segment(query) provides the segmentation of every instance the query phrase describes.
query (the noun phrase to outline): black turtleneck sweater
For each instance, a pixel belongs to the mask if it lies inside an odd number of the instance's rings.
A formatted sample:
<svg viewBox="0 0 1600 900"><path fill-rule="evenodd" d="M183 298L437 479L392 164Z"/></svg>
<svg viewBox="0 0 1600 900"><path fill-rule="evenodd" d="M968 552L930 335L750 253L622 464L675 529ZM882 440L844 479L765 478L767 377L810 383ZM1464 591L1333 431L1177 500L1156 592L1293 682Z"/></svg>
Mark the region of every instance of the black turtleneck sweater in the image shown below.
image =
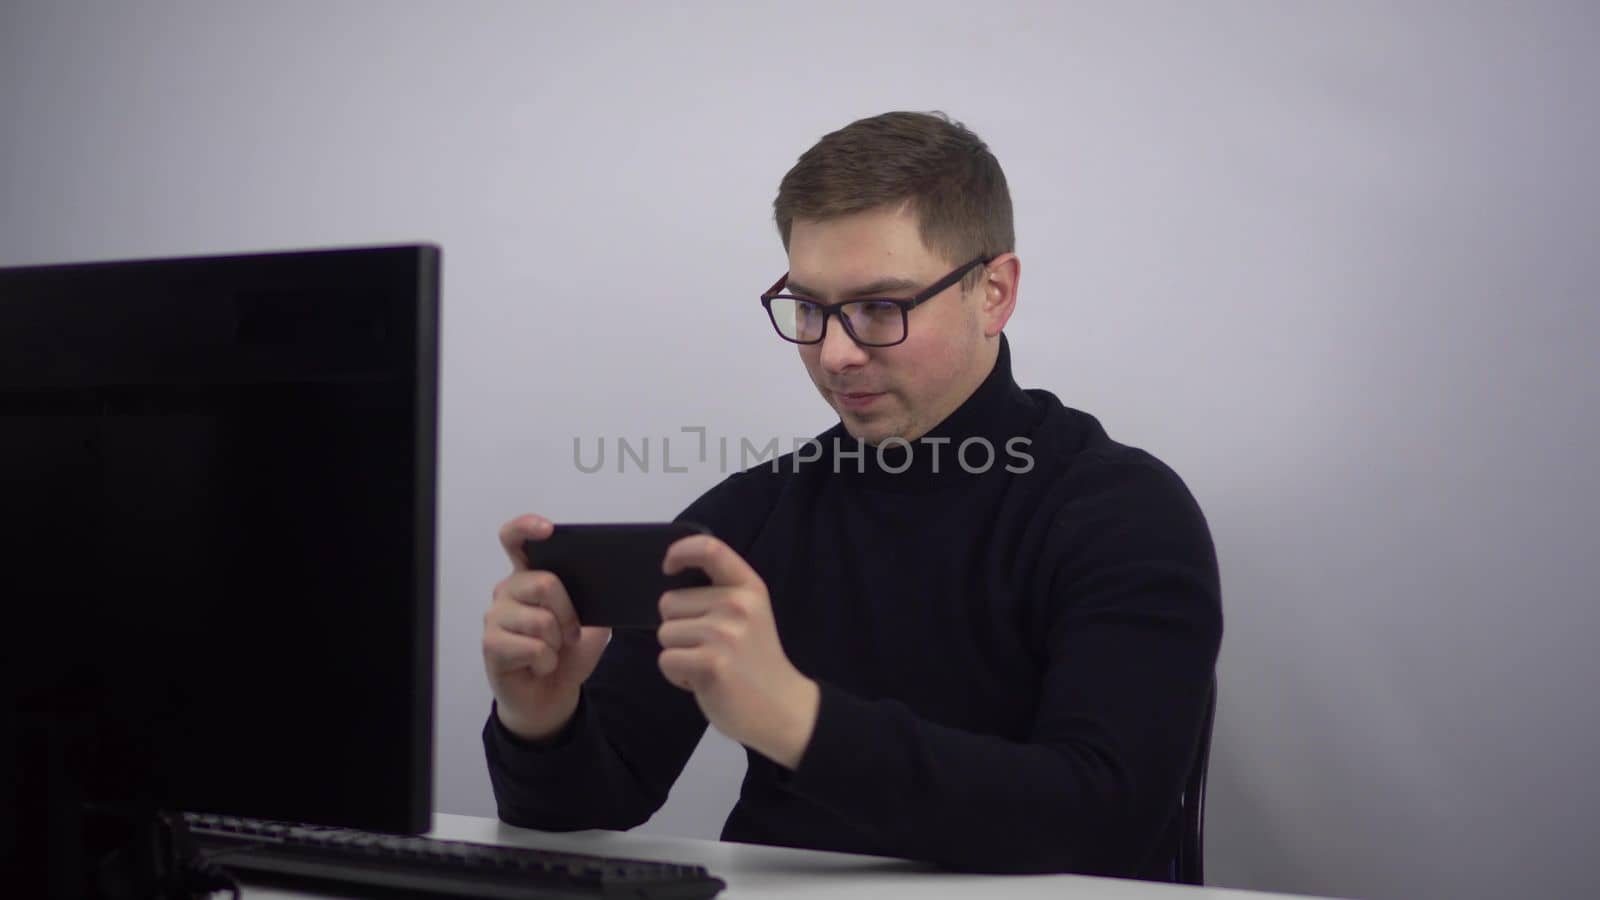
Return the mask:
<svg viewBox="0 0 1600 900"><path fill-rule="evenodd" d="M1193 754L1221 637L1219 581L1213 547L1202 513L1177 474L1146 452L1114 442L1091 415L1065 407L1050 393L1016 387L1004 338L996 367L969 399L920 442L864 451L840 424L819 436L820 450L804 450L732 475L693 503L679 518L707 525L746 559L767 583L781 644L795 666L822 686L813 737L793 773L751 750L739 800L721 832L727 840L905 857L959 869L1001 872L1067 871L1169 880L1178 826L1178 801ZM483 737L500 818L512 824L548 830L634 827L657 811L707 727L693 697L662 678L654 632L617 632L587 685L572 723L548 745L523 743L490 716Z"/></svg>

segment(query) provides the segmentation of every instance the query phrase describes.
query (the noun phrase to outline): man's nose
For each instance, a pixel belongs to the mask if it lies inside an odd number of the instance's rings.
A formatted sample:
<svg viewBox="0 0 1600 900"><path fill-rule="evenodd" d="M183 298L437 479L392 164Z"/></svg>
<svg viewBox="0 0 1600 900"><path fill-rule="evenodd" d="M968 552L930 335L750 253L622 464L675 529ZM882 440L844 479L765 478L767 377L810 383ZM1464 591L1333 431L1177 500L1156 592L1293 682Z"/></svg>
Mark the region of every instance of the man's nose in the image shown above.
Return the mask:
<svg viewBox="0 0 1600 900"><path fill-rule="evenodd" d="M842 317L835 317L835 321L829 323L821 343L820 354L821 362L826 371L840 372L852 367L863 365L868 359L868 353L851 338L844 325Z"/></svg>

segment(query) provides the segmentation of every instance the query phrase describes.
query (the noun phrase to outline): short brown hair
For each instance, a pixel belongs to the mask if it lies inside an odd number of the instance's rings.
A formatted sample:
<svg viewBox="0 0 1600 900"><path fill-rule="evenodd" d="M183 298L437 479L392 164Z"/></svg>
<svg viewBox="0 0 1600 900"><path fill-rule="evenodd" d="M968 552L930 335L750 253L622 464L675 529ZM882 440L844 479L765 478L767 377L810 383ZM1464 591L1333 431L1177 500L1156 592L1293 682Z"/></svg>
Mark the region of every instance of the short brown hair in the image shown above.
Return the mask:
<svg viewBox="0 0 1600 900"><path fill-rule="evenodd" d="M996 158L976 134L942 113L890 112L854 122L821 138L782 179L774 205L775 220L786 251L795 218L822 220L887 205L905 203L918 218L920 235L925 247L957 265L978 256L990 257L1014 250L1013 211L1005 176ZM981 270L968 277L969 287L981 277Z"/></svg>

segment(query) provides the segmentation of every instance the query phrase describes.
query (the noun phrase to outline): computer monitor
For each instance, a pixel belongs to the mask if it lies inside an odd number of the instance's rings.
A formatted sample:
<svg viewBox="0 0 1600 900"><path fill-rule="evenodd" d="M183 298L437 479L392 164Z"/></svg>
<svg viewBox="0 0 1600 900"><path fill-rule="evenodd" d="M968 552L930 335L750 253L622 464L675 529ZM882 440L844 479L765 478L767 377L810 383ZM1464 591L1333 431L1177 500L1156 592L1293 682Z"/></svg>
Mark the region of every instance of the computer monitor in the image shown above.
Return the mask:
<svg viewBox="0 0 1600 900"><path fill-rule="evenodd" d="M18 740L11 765L21 853L70 854L77 835L93 845L97 817L189 810L408 833L427 830L431 807L439 249L429 245L0 268L0 598L13 624L0 639L12 663Z"/></svg>

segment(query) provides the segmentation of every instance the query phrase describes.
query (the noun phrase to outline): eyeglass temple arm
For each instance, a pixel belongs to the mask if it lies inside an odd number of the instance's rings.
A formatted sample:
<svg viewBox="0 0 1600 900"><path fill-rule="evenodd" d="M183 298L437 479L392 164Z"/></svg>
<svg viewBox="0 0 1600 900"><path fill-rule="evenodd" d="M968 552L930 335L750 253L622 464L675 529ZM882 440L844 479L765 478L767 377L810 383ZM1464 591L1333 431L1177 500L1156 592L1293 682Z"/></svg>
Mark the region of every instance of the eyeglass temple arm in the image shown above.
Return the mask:
<svg viewBox="0 0 1600 900"><path fill-rule="evenodd" d="M993 257L979 256L953 271L943 278L928 287L908 301L889 301L901 306L903 311L907 312L928 301L963 278L969 271L980 264L986 264L991 261Z"/></svg>

